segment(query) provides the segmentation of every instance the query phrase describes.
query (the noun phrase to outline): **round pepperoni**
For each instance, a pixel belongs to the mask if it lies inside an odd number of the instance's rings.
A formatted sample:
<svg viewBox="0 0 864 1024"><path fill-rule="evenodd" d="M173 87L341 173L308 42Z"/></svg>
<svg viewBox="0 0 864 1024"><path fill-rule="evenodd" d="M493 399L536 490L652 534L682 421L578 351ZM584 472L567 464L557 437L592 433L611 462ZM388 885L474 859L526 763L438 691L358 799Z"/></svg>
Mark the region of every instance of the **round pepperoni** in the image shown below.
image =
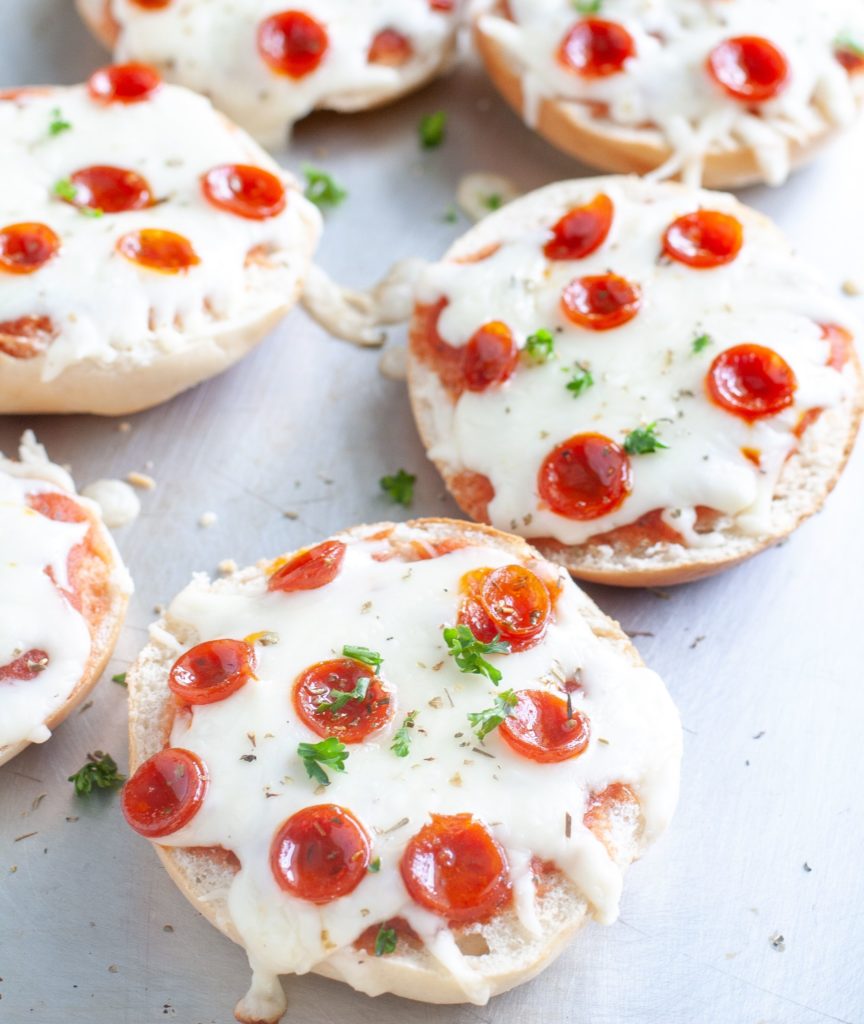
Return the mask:
<svg viewBox="0 0 864 1024"><path fill-rule="evenodd" d="M775 415L793 403L797 382L793 370L778 353L766 347L753 344L744 344L725 350L714 359L707 376L706 384L709 395L714 402L726 410L748 421Z"/></svg>
<svg viewBox="0 0 864 1024"><path fill-rule="evenodd" d="M401 33L394 29L387 28L377 33L370 46L368 53L368 61L372 63L395 67L401 66L408 62L413 55L413 48L409 40Z"/></svg>
<svg viewBox="0 0 864 1024"><path fill-rule="evenodd" d="M104 104L115 103L129 104L145 101L151 98L161 86L162 80L158 72L148 65L137 63L129 63L100 68L92 74L88 82L88 88L91 98Z"/></svg>
<svg viewBox="0 0 864 1024"><path fill-rule="evenodd" d="M15 274L29 274L41 269L60 249L60 239L51 228L41 223L23 222L9 225L0 230L0 271Z"/></svg>
<svg viewBox="0 0 864 1024"><path fill-rule="evenodd" d="M666 230L663 240L663 246L666 256L696 269L714 268L734 261L741 249L743 242L743 229L741 223L733 216L718 211L701 210L677 218Z"/></svg>
<svg viewBox="0 0 864 1024"><path fill-rule="evenodd" d="M268 581L268 591L292 592L318 589L331 582L339 574L346 550L346 545L342 541L328 540L295 556L273 574Z"/></svg>
<svg viewBox="0 0 864 1024"><path fill-rule="evenodd" d="M218 639L197 644L178 658L169 674L168 685L172 692L186 704L200 705L218 702L230 696L255 677L256 657L254 648L244 641L229 639Z"/></svg>
<svg viewBox="0 0 864 1024"><path fill-rule="evenodd" d="M635 43L629 32L619 23L601 19L588 18L576 23L563 39L558 52L558 59L565 69L587 78L606 77L621 72L626 61L636 55Z"/></svg>
<svg viewBox="0 0 864 1024"><path fill-rule="evenodd" d="M26 316L9 321L0 322L0 351L13 358L24 359L36 358L44 352L53 340L56 334L52 320L45 316Z"/></svg>
<svg viewBox="0 0 864 1024"><path fill-rule="evenodd" d="M551 602L547 587L534 572L521 565L507 565L494 570L486 576L479 593L479 601L503 637L534 638L545 631L551 616Z"/></svg>
<svg viewBox="0 0 864 1024"><path fill-rule="evenodd" d="M172 834L188 824L201 807L208 787L208 774L205 766L197 755L185 749L166 747L141 765L123 788L121 807L126 821L139 834L152 839Z"/></svg>
<svg viewBox="0 0 864 1024"><path fill-rule="evenodd" d="M569 319L578 326L595 331L609 330L625 324L637 315L641 302L641 293L638 286L615 274L608 273L574 279L564 290L561 301L562 310Z"/></svg>
<svg viewBox="0 0 864 1024"><path fill-rule="evenodd" d="M295 681L293 692L294 707L301 720L316 734L325 738L334 736L344 743L360 743L382 728L393 717L394 709L390 692L371 667L352 658L339 658L315 664L305 670ZM339 694L358 694L348 701L341 700Z"/></svg>
<svg viewBox="0 0 864 1024"><path fill-rule="evenodd" d="M203 194L216 207L244 218L254 220L264 220L278 215L284 210L286 203L286 193L284 185L276 175L257 166L234 164L216 166L201 177Z"/></svg>
<svg viewBox="0 0 864 1024"><path fill-rule="evenodd" d="M789 65L784 53L765 38L754 36L742 36L725 40L716 46L709 55L707 65L709 73L728 95L737 100L747 103L761 103L775 98L787 86L789 75Z"/></svg>
<svg viewBox="0 0 864 1024"><path fill-rule="evenodd" d="M518 362L519 352L509 328L503 323L494 321L484 325L472 336L464 350L463 372L465 385L469 390L477 392L483 391L492 386L504 383L513 373Z"/></svg>
<svg viewBox="0 0 864 1024"><path fill-rule="evenodd" d="M159 229L142 229L122 236L117 243L117 250L122 256L144 268L167 274L174 274L183 272L200 263L200 259L195 252L190 242L185 237L170 231Z"/></svg>
<svg viewBox="0 0 864 1024"><path fill-rule="evenodd" d="M302 11L290 10L272 15L260 24L257 36L258 49L263 59L274 72L296 79L300 79L313 72L323 60L329 44L328 32L321 23Z"/></svg>
<svg viewBox="0 0 864 1024"><path fill-rule="evenodd" d="M614 214L614 207L611 199L601 192L590 203L569 210L552 228L552 239L544 246L544 255L551 260L567 260L584 258L598 249L606 239L610 230Z"/></svg>
<svg viewBox="0 0 864 1024"><path fill-rule="evenodd" d="M855 74L864 72L864 50L850 41L851 42L839 42L835 47L834 55L838 62L851 74Z"/></svg>
<svg viewBox="0 0 864 1024"><path fill-rule="evenodd" d="M609 513L621 506L631 491L631 467L628 455L618 444L606 436L595 433L584 433L572 437L555 448L545 459L538 474L538 491L541 498L555 514L580 521L593 520Z"/></svg>
<svg viewBox="0 0 864 1024"><path fill-rule="evenodd" d="M586 750L590 738L590 724L588 718L579 710L568 711L568 704L566 700L542 690L523 690L518 692L516 705L499 727L500 736L517 754L540 763L557 763L577 757Z"/></svg>
<svg viewBox="0 0 864 1024"><path fill-rule="evenodd" d="M487 920L510 898L511 886L508 864L504 852L485 825L469 814L441 815L432 814L430 823L426 825L409 841L402 858L400 867L403 880L410 895L416 903L455 924Z"/></svg>
<svg viewBox="0 0 864 1024"><path fill-rule="evenodd" d="M153 193L146 179L134 171L106 165L98 165L77 170L69 178L75 189L74 199L66 201L77 207L86 207L99 210L108 214L127 212L152 206L154 199Z"/></svg>
<svg viewBox="0 0 864 1024"><path fill-rule="evenodd" d="M275 835L270 850L270 866L279 887L294 897L317 904L325 904L354 891L365 876L370 858L371 841L366 831L357 819L346 809L333 804L321 804L303 808L285 821Z"/></svg>
<svg viewBox="0 0 864 1024"><path fill-rule="evenodd" d="M48 666L49 656L47 652L41 649L34 648L27 651L9 663L0 667L0 682L9 681L28 681L34 679Z"/></svg>

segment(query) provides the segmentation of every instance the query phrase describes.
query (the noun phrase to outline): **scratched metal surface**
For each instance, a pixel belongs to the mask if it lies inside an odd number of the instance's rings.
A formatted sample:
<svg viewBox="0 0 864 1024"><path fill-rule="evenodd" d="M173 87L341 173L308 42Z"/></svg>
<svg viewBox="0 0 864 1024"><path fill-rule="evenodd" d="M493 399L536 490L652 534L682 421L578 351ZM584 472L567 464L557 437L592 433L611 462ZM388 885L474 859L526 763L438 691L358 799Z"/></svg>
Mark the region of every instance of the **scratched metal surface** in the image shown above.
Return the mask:
<svg viewBox="0 0 864 1024"><path fill-rule="evenodd" d="M681 806L669 835L631 872L619 923L609 928L590 927L542 978L483 1007L435 1008L388 998L373 1000L313 976L289 981L289 1020L306 1024L450 1024L526 1022L613 1024L810 1024L864 1021L864 901L861 724L864 706L859 653L862 601L864 453L860 450L825 511L782 547L716 579L660 595L592 588L595 597L632 632L647 660L663 674L682 712L686 737ZM244 956L180 899L147 844L124 829L116 798L77 801L65 779L94 748L108 749L125 765L125 691L107 678L134 658L155 604L171 598L195 568L209 570L229 555L241 564L297 546L343 526L393 514L376 491L380 475L403 465L419 475L415 513L454 512L415 435L403 387L378 375L376 356L330 339L297 312L243 365L163 407L132 418L132 433L119 433L114 422L91 417L0 420L0 449L11 451L22 428L34 426L56 460L70 463L80 484L142 468L152 459L158 488L143 498L143 516L116 535L139 588L115 658L88 711L74 714L47 745L32 748L0 771L0 1020L5 1024L129 1024L226 1022L249 981ZM300 127L291 164L309 158L333 171L351 189L349 202L330 215L320 260L338 279L368 284L401 255L436 256L460 228L441 220L462 172L503 168L526 188L574 173L573 165L522 128L470 69L388 111L351 118L322 116ZM776 217L837 285L855 268L864 271L858 244L864 233L864 137L861 130L779 192L753 190L744 197ZM78 23L67 0L4 0L0 6L1 84L80 81L103 56ZM413 131L420 114L441 107L451 112L451 135L442 150L422 156ZM205 531L196 522L205 509L218 512L218 523ZM785 951L771 946L782 933Z"/></svg>

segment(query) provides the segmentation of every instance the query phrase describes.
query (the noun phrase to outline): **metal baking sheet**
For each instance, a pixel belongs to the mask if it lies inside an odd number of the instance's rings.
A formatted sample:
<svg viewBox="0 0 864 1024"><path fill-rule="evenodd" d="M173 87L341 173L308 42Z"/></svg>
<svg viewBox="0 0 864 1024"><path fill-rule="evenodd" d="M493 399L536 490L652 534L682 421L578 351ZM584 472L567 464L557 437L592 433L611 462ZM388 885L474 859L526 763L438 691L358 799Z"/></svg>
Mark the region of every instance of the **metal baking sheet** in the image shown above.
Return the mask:
<svg viewBox="0 0 864 1024"><path fill-rule="evenodd" d="M630 874L618 924L589 927L541 978L482 1007L430 1007L386 997L373 1000L315 976L288 980L289 1021L307 1024L504 1024L511 1021L580 1024L810 1024L864 1021L864 907L860 640L864 582L864 451L859 450L825 510L782 547L720 577L664 593L590 588L592 595L632 633L647 660L664 676L682 712L686 738L680 810L667 836ZM0 448L11 452L22 429L34 427L56 461L70 464L80 485L148 467L159 486L143 496L143 514L116 534L138 588L114 661L89 706L74 714L52 739L0 769L0 1020L5 1024L227 1024L249 978L243 952L218 934L177 893L147 844L124 827L116 797L78 801L66 779L94 748L109 750L125 765L125 691L109 679L136 655L155 604L169 600L195 569L212 571L227 556L241 564L303 544L346 525L395 515L378 491L378 477L401 466L419 475L415 514L455 514L415 435L403 386L379 375L376 355L330 339L298 311L249 358L232 371L157 409L131 417L132 431L120 433L116 421L88 417L0 419ZM444 222L461 174L477 170L504 171L525 189L584 171L533 136L505 108L475 69L468 67L396 107L356 117L317 116L300 126L288 165L310 161L329 169L351 191L347 203L329 215L319 262L341 281L366 286L403 255L435 257L464 226ZM860 128L780 191L749 190L743 198L776 218L835 285L864 268L863 135ZM0 6L0 85L79 81L105 57L78 23L69 0L4 0ZM451 126L443 149L423 154L417 146L416 125L422 113L447 109ZM197 519L211 509L219 521L205 530Z"/></svg>

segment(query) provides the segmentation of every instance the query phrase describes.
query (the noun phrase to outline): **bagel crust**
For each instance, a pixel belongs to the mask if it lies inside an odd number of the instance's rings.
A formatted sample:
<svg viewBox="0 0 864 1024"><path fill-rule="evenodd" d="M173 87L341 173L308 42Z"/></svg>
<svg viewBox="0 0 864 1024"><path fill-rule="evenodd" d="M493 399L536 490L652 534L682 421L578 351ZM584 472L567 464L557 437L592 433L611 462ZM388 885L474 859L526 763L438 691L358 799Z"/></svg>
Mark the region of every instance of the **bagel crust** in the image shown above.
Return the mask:
<svg viewBox="0 0 864 1024"><path fill-rule="evenodd" d="M700 578L740 562L781 539L820 508L850 455L861 417L862 378L846 310L799 260L773 224L727 195L625 178L598 178L551 185L507 206L466 233L421 280L411 332L408 374L412 406L424 444L461 508L472 518L527 536L543 554L585 580L624 586L671 584ZM602 435L620 446L638 441L646 426L662 443L619 456L631 475L626 493L615 507L577 514L553 508L540 490L543 469L555 448L574 436ZM782 410L748 419L719 404L708 391L721 353L757 342L780 354L796 380ZM703 208L734 219L741 228L742 248L726 265L697 269L665 255L663 237L670 224ZM600 331L573 322L562 303L566 285L612 271L638 289L637 311L627 323ZM470 391L462 376L467 343L482 326L502 322L520 353L507 379ZM552 227L570 210L590 207L602 195L612 210L608 237L580 259L542 258ZM554 339L554 355L540 366L525 349L530 336L543 327Z"/></svg>
<svg viewBox="0 0 864 1024"><path fill-rule="evenodd" d="M324 28L324 56L315 67L289 74L270 66L262 55L259 40L263 15L272 13L255 0L182 0L156 11L125 0L78 0L78 10L93 33L121 60L140 60L159 68L168 79L210 96L215 104L268 148L282 149L292 124L316 109L355 112L386 105L426 84L449 68L454 58L459 0L449 4L417 0L357 0L346 10L342 0L308 0L289 9L312 18Z"/></svg>
<svg viewBox="0 0 864 1024"><path fill-rule="evenodd" d="M217 113L205 98L160 82L136 103L107 102L94 93L101 71L86 85L15 90L0 99L0 118L6 143L0 169L7 199L3 237L23 229L48 241L38 263L2 265L0 276L0 413L86 412L107 415L129 414L162 402L231 366L273 329L298 299L320 231L320 215L290 178L248 136ZM224 189L239 187L228 169L239 167L266 178L270 207L231 206ZM206 175L224 170L220 207L205 188ZM143 238L154 248L155 256L140 255Z"/></svg>
<svg viewBox="0 0 864 1024"><path fill-rule="evenodd" d="M669 822L676 801L681 744L679 719L660 680L644 666L626 636L568 578L517 537L461 522L430 519L353 528L326 543L346 546L335 577L311 590L284 592L267 582L298 555L265 562L213 583L198 576L151 629L151 640L128 674L132 772L167 746L192 751L213 773L207 795L190 823L159 839L156 852L184 895L222 932L246 948L255 979L236 1011L238 1021L278 1021L286 1006L277 975L312 970L374 996L386 992L432 1003L478 1002L536 976L588 919L614 920L623 869L653 843ZM366 671L383 681L397 707L385 726L363 742L346 741L349 757L344 773L328 765L329 785L315 787L296 758L296 741L320 738L300 719L286 687L305 665L338 655L348 642L384 660ZM424 825L441 815L470 815L500 842L510 894L490 913L454 923L418 904L405 887L404 850ZM555 596L547 625L518 653L492 655L502 682L459 670L441 639L442 620L464 615L459 579L467 571L516 564ZM304 808L331 803L354 814L371 837L370 868L351 894L316 906L276 885L267 853L271 835ZM514 688L521 694L520 679L534 692L561 694L573 682L569 714L591 721L591 739L583 753L556 763L538 763L510 748L494 729L481 741L464 715ZM207 639L242 635L253 621L257 678L223 700L180 713L166 681L178 655ZM270 685L276 685L291 718L286 732L268 706ZM375 952L384 926L393 928L395 948ZM233 744L240 725L243 753ZM400 735L408 750L395 755Z"/></svg>
<svg viewBox="0 0 864 1024"><path fill-rule="evenodd" d="M123 621L132 586L109 532L104 528L97 505L77 495L68 473L49 462L43 448L28 431L22 439L19 462L0 457L0 696L0 765L8 761L32 742L41 743L85 699L99 679L111 655Z"/></svg>
<svg viewBox="0 0 864 1024"><path fill-rule="evenodd" d="M552 144L590 166L609 172L683 178L689 184L718 188L737 188L762 182L777 186L854 120L864 101L864 74L841 64L843 40L864 38L864 14L850 0L833 0L817 6L803 1L790 12L788 0L729 0L721 5L697 5L681 0L652 7L629 0L606 0L599 18L622 24L632 37L636 54L616 73L593 77L579 74L562 63L558 46L579 18L566 0L502 0L474 20L475 44L491 79L511 107ZM730 37L759 35L780 47L791 67L787 84L770 100L752 105L730 96L709 76L705 62L713 47Z"/></svg>

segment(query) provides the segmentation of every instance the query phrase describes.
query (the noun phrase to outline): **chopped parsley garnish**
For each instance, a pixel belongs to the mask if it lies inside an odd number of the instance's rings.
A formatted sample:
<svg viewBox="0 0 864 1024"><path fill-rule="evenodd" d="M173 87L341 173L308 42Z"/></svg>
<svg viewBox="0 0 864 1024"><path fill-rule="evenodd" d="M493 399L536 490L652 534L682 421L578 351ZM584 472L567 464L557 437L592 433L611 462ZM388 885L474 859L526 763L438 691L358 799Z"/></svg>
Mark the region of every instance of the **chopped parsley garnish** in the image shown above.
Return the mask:
<svg viewBox="0 0 864 1024"><path fill-rule="evenodd" d="M348 192L338 184L330 174L309 165L304 165L303 170L307 183L304 194L311 202L320 207L335 207L342 203L348 196Z"/></svg>
<svg viewBox="0 0 864 1024"><path fill-rule="evenodd" d="M381 862L380 857L376 857L371 860L367 868L369 873L379 873L381 866Z"/></svg>
<svg viewBox="0 0 864 1024"><path fill-rule="evenodd" d="M372 667L377 671L383 662L383 657L377 652L373 651L366 647L362 646L344 645L341 653L345 657L354 659Z"/></svg>
<svg viewBox="0 0 864 1024"><path fill-rule="evenodd" d="M692 345L692 350L695 355L701 352L707 347L713 343L713 339L708 333L702 333L694 338Z"/></svg>
<svg viewBox="0 0 864 1024"><path fill-rule="evenodd" d="M594 380L589 368L583 364L576 364L571 373L571 378L565 387L572 393L574 398L578 397L594 385Z"/></svg>
<svg viewBox="0 0 864 1024"><path fill-rule="evenodd" d="M352 700L362 700L366 696L371 680L367 677L361 677L357 681L353 689L349 691L330 691L331 699L318 704L315 709L316 714L324 711L339 712Z"/></svg>
<svg viewBox="0 0 864 1024"><path fill-rule="evenodd" d="M426 149L438 148L446 137L447 114L443 111L437 111L423 117L419 124L418 129L421 146Z"/></svg>
<svg viewBox="0 0 864 1024"><path fill-rule="evenodd" d="M345 761L349 755L347 747L335 737L329 737L315 744L305 743L299 743L297 753L303 762L309 777L322 785L326 786L330 784L329 777L324 769L328 767L331 771L340 772L345 772Z"/></svg>
<svg viewBox="0 0 864 1024"><path fill-rule="evenodd" d="M542 327L536 331L527 338L524 351L527 359L531 362L538 365L543 364L553 357L555 344L552 332Z"/></svg>
<svg viewBox="0 0 864 1024"><path fill-rule="evenodd" d="M390 498L393 503L409 507L413 500L413 494L416 476L400 468L396 474L382 477L379 482L380 487Z"/></svg>
<svg viewBox="0 0 864 1024"><path fill-rule="evenodd" d="M852 36L850 32L846 31L839 34L834 41L834 47L835 51L845 52L859 58L864 59L864 40L859 40Z"/></svg>
<svg viewBox="0 0 864 1024"><path fill-rule="evenodd" d="M89 796L95 788L100 789L115 789L120 788L125 780L125 776L118 772L116 763L110 755L98 750L93 753L88 753L86 762L81 769L67 779L73 783L76 795L81 796Z"/></svg>
<svg viewBox="0 0 864 1024"><path fill-rule="evenodd" d="M484 206L491 211L495 211L501 208L503 204L503 199L500 194L494 193L484 197L482 201Z"/></svg>
<svg viewBox="0 0 864 1024"><path fill-rule="evenodd" d="M48 131L50 136L54 137L61 134L66 131L71 130L72 124L64 118L59 108L53 108L51 112L51 119Z"/></svg>
<svg viewBox="0 0 864 1024"><path fill-rule="evenodd" d="M111 677L113 682L119 685L123 686L127 686L127 672L115 674Z"/></svg>
<svg viewBox="0 0 864 1024"><path fill-rule="evenodd" d="M450 206L444 213L441 218L444 223L457 223L459 218L458 210L454 206Z"/></svg>
<svg viewBox="0 0 864 1024"><path fill-rule="evenodd" d="M629 454L649 454L661 449L668 449L667 445L658 438L656 432L657 426L655 421L644 427L635 429L628 434L624 442L624 449Z"/></svg>
<svg viewBox="0 0 864 1024"><path fill-rule="evenodd" d="M57 181L54 186L53 193L56 197L73 204L79 213L85 216L96 218L102 217L104 212L101 208L77 204L78 189L68 177Z"/></svg>
<svg viewBox="0 0 864 1024"><path fill-rule="evenodd" d="M449 652L462 672L485 675L496 685L502 678L502 673L482 656L491 653L509 653L511 649L510 644L497 638L488 643L480 642L467 625L461 624L454 627L444 627L443 636Z"/></svg>
<svg viewBox="0 0 864 1024"><path fill-rule="evenodd" d="M375 944L374 953L376 957L392 954L397 948L398 937L395 929L386 927L382 925L379 930L376 937Z"/></svg>
<svg viewBox="0 0 864 1024"><path fill-rule="evenodd" d="M513 712L518 700L516 693L512 689L501 692L496 698L493 707L474 713L468 713L468 718L472 728L479 740L483 741L487 735L499 726Z"/></svg>
<svg viewBox="0 0 864 1024"><path fill-rule="evenodd" d="M574 7L578 13L587 15L599 13L602 7L603 0L572 0Z"/></svg>
<svg viewBox="0 0 864 1024"><path fill-rule="evenodd" d="M416 710L408 713L405 718L402 725L396 732L390 748L393 753L398 757L407 757L410 752L411 737L410 732L414 727L417 713Z"/></svg>

